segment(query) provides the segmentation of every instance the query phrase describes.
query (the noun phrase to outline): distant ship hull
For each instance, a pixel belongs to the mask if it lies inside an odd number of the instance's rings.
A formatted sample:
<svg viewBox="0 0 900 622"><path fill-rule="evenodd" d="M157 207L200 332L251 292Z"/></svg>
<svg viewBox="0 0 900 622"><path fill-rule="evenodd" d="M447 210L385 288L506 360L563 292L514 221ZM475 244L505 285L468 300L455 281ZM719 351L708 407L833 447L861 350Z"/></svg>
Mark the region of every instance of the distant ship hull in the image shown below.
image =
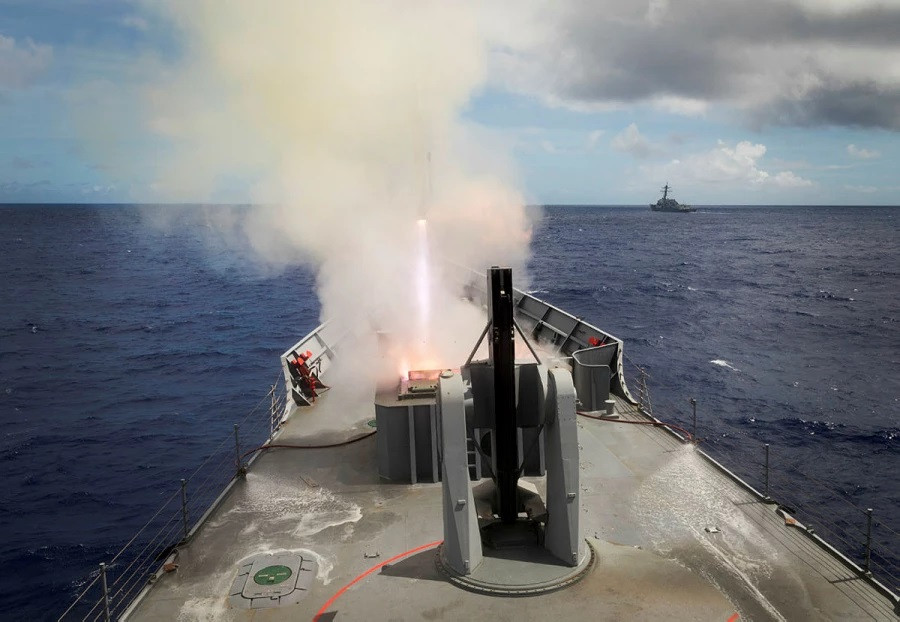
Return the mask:
<svg viewBox="0 0 900 622"><path fill-rule="evenodd" d="M688 205L679 204L675 201L675 206L654 204L650 204L651 211L666 212L678 212L680 213L695 212L697 209Z"/></svg>

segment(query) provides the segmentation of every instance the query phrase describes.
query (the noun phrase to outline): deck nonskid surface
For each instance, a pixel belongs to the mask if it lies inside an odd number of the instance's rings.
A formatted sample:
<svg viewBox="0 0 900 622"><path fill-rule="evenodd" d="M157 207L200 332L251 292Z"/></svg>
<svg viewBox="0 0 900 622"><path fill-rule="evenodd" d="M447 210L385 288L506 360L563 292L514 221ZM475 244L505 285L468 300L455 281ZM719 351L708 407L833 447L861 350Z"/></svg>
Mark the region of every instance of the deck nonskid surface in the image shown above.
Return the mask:
<svg viewBox="0 0 900 622"><path fill-rule="evenodd" d="M558 614L569 619L669 619L726 620L738 611L742 620L897 619L888 601L804 535L694 452L660 429L579 418L583 534L594 543L597 565L584 582L544 596L512 598L468 593L446 581L434 564L435 549L426 549L373 572L348 589L327 609L332 619L461 619L488 616L501 620L545 619ZM132 620L309 620L337 591L374 566L402 552L442 539L440 484L395 485L377 477L374 436L332 449L273 449L264 454L187 546L179 552L177 571L164 576L135 610ZM297 605L255 610L231 608L228 593L242 560L261 552L294 551L318 561L317 577L307 596ZM372 409L363 399L342 398L332 390L313 407L295 414L277 439L278 444L308 444L339 441L366 433ZM637 418L634 409L619 399L617 408L625 418Z"/></svg>

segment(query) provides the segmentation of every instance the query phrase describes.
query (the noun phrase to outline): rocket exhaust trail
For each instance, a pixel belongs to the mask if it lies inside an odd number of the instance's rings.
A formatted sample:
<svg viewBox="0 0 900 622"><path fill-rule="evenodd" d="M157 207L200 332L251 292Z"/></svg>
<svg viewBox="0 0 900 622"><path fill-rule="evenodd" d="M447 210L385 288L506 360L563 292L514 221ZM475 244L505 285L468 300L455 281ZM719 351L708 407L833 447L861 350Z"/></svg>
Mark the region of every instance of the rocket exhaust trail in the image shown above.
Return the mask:
<svg viewBox="0 0 900 622"><path fill-rule="evenodd" d="M425 349L428 338L428 332L430 320L430 276L428 252L427 219L422 218L417 221L417 248L416 287L418 314L418 340L421 355L426 355Z"/></svg>

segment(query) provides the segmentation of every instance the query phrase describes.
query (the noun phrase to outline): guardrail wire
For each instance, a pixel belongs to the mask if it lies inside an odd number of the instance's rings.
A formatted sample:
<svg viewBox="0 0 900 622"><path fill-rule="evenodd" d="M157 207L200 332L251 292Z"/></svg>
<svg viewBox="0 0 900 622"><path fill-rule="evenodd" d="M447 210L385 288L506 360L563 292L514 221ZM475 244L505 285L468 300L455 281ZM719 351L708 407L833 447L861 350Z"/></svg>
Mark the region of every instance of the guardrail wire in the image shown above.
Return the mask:
<svg viewBox="0 0 900 622"><path fill-rule="evenodd" d="M283 380L280 376L271 388L237 424L235 433L229 433L184 481L183 489L181 483L173 483L173 491L156 511L81 590L57 620L113 620L124 613L143 588L167 570L164 566L167 560L200 526L199 521L233 479L243 474L245 465L237 463L236 452L242 445L248 448L256 447L270 439L281 424L288 399Z"/></svg>
<svg viewBox="0 0 900 622"><path fill-rule="evenodd" d="M897 556L900 545L900 533L886 524L874 507L869 525L869 507L862 507L834 484L811 474L808 467L801 468L786 461L780 461L776 445L772 445L773 452L767 463L766 456L768 443L758 442L760 460L738 458L735 451L729 451L724 445L740 442L746 448L748 440L717 431L708 419L700 418L699 440L703 451L735 473L756 489L762 491L804 525L810 527L848 558L896 591L900 588L900 561ZM696 401L686 396L682 406L655 396L653 404L654 412L645 407L644 413L659 417L662 413L674 423L687 426L696 414ZM625 355L638 379L640 401L650 405L650 373ZM838 502L839 510L826 514L821 505L825 500Z"/></svg>

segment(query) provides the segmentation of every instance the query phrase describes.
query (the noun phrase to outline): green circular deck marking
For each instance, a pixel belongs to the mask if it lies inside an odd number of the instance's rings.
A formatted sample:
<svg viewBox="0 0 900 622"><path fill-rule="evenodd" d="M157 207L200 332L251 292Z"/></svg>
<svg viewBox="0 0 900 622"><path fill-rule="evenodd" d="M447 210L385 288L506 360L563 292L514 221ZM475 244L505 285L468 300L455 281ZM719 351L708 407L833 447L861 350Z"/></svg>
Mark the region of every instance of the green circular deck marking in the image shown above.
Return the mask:
<svg viewBox="0 0 900 622"><path fill-rule="evenodd" d="M377 426L377 424L376 419L372 419L367 422L367 425L372 428L376 428Z"/></svg>
<svg viewBox="0 0 900 622"><path fill-rule="evenodd" d="M289 567L281 565L274 565L263 568L254 575L253 579L256 584L263 585L271 585L280 583L288 579L293 574Z"/></svg>

